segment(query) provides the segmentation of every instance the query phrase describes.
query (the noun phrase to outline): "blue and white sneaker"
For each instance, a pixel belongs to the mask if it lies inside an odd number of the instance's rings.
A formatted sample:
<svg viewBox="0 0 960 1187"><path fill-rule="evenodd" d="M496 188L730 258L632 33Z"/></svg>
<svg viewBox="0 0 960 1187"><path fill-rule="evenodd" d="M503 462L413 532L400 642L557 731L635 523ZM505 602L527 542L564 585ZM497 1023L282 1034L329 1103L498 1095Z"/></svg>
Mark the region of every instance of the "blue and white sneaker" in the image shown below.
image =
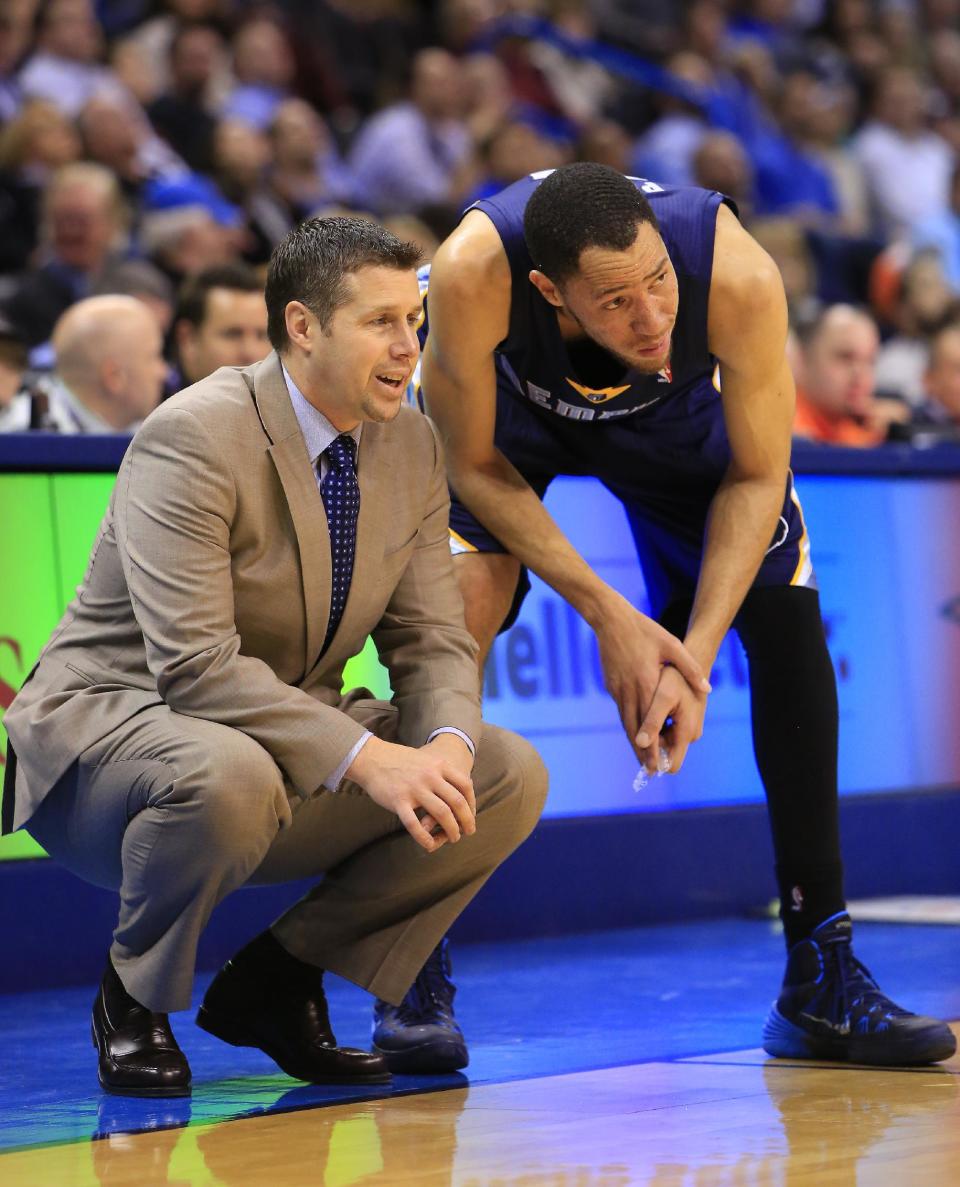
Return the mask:
<svg viewBox="0 0 960 1187"><path fill-rule="evenodd" d="M454 1016L453 1001L456 989L452 981L448 939L444 938L430 956L400 1005L396 1007L378 998L374 1006L373 1051L385 1057L390 1071L399 1074L440 1074L452 1072L467 1066L469 1058L463 1034Z"/></svg>
<svg viewBox="0 0 960 1187"><path fill-rule="evenodd" d="M955 1036L944 1022L905 1011L882 993L869 971L853 956L851 919L845 911L826 920L806 939L790 948L782 990L766 1021L763 1032L763 1050L774 1056L791 1059L818 1059L881 1066L903 1066L936 1063L954 1055L957 1045Z"/></svg>

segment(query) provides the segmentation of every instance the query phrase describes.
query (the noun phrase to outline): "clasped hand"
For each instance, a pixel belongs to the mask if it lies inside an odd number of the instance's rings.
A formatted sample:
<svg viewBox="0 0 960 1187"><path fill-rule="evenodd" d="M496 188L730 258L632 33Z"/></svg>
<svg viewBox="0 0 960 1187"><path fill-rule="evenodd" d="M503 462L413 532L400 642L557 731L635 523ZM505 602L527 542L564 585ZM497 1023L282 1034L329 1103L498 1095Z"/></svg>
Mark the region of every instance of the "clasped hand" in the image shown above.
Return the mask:
<svg viewBox="0 0 960 1187"><path fill-rule="evenodd" d="M707 697L711 688L700 665L679 640L654 621L625 603L616 615L607 618L597 634L606 687L617 704L622 724L638 759L650 774L661 769L661 745L666 747L671 774L680 770L690 744L701 737Z"/></svg>
<svg viewBox="0 0 960 1187"><path fill-rule="evenodd" d="M452 734L440 734L430 743L420 748L391 743L375 737L369 739L346 772L347 777L359 785L377 804L396 815L415 841L428 852L434 852L448 841L457 842L464 835L472 835L476 830L476 801L470 773L473 759L463 740Z"/></svg>

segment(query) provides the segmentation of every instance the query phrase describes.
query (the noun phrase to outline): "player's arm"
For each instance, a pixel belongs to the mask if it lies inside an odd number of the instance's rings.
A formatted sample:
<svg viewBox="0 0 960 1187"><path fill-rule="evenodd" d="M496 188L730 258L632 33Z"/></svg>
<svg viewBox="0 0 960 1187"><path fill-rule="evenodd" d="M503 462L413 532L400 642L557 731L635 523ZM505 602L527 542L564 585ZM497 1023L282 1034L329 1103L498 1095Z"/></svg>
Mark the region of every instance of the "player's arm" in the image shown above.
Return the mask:
<svg viewBox="0 0 960 1187"><path fill-rule="evenodd" d="M595 574L571 544L527 482L495 446L496 394L495 350L508 334L512 276L498 232L484 213L469 212L460 227L439 250L432 264L429 296L430 328L423 356L422 387L427 409L438 425L445 447L449 479L459 498L509 552L576 608L597 633L607 682L632 740L657 683L662 663L673 662L694 686L702 682L701 668L674 637L640 613Z"/></svg>
<svg viewBox="0 0 960 1187"><path fill-rule="evenodd" d="M723 412L731 449L731 462L710 506L702 564L685 644L707 673L771 543L782 505L790 457L795 388L786 358L787 312L782 280L774 263L725 206L719 209L708 315L709 350L719 359ZM659 739L666 717L674 722L665 735L673 769L678 769L689 743L701 735L704 700L683 687L676 674L666 670L641 729L644 760L651 771L657 768Z"/></svg>

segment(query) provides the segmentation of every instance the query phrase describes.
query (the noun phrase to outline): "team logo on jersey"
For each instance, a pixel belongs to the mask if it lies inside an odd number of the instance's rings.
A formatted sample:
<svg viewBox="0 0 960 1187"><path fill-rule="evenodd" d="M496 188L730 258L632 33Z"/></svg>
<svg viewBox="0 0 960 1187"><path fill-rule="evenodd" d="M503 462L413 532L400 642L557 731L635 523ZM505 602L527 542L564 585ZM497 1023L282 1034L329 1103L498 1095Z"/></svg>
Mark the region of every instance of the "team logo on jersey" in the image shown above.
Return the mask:
<svg viewBox="0 0 960 1187"><path fill-rule="evenodd" d="M669 363L657 373L658 382L672 383L672 369Z"/></svg>
<svg viewBox="0 0 960 1187"><path fill-rule="evenodd" d="M593 404L601 404L613 399L629 390L630 384L619 387L611 387L600 389L593 389L578 383L568 377L565 377L567 383L579 394Z"/></svg>

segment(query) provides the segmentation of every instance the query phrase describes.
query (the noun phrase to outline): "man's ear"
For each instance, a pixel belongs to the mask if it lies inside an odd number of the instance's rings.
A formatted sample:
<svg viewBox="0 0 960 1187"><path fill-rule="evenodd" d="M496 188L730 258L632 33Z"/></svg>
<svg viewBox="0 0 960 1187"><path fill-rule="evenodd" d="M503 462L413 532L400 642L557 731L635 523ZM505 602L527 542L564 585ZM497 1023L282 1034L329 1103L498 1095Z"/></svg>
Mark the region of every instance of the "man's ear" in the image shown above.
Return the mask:
<svg viewBox="0 0 960 1187"><path fill-rule="evenodd" d="M116 398L123 390L126 380L126 371L123 365L116 358L108 357L101 361L98 370L99 383L102 390L112 398Z"/></svg>
<svg viewBox="0 0 960 1187"><path fill-rule="evenodd" d="M313 338L316 333L318 325L316 318L302 301L292 300L287 303L284 311L285 323L289 341L309 353L311 348Z"/></svg>
<svg viewBox="0 0 960 1187"><path fill-rule="evenodd" d="M565 303L556 285L544 273L534 268L529 274L529 280L549 304L562 309Z"/></svg>

